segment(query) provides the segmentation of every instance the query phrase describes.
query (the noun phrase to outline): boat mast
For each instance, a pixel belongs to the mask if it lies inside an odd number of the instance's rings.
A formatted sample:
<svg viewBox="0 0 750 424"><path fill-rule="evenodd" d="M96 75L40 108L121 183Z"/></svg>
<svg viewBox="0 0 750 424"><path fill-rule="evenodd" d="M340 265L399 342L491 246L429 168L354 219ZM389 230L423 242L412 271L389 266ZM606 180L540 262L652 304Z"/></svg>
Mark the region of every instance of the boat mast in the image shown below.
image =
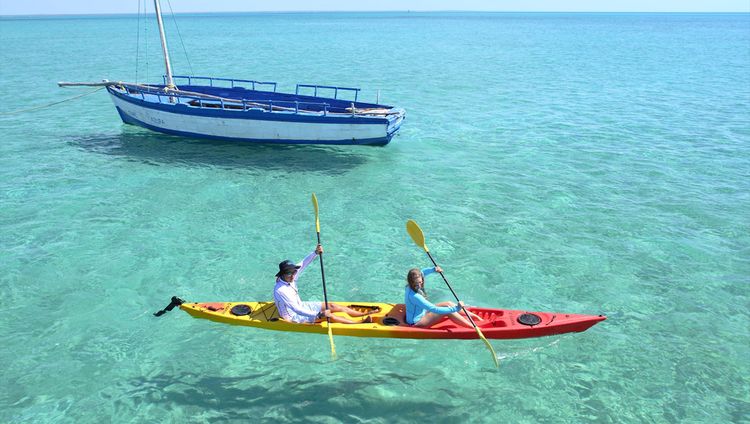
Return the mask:
<svg viewBox="0 0 750 424"><path fill-rule="evenodd" d="M162 18L160 4L160 0L154 0L155 10L156 15L158 24L162 48L164 56L166 68L166 81L167 85L166 88L171 89L175 89L176 87L173 81L172 73L167 44Z"/></svg>

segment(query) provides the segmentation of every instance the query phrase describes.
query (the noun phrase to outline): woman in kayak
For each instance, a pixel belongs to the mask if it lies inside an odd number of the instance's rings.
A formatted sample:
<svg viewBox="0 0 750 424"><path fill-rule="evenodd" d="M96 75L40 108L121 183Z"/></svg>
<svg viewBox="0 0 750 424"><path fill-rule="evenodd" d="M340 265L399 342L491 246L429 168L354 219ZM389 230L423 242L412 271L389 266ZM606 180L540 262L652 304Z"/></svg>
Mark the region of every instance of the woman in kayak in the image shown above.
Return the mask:
<svg viewBox="0 0 750 424"><path fill-rule="evenodd" d="M437 266L433 268L428 268L421 270L416 268L409 270L407 277L408 284L405 289L406 322L410 325L427 328L435 324L446 315L452 321L462 326L472 328L474 328L465 316L458 312L462 310L463 302L461 302L457 305L452 302L441 302L437 304L433 304L427 300L427 296L424 290L424 277L435 272L441 273L442 269ZM476 321L482 319L475 314L470 313L472 318Z"/></svg>
<svg viewBox="0 0 750 424"><path fill-rule="evenodd" d="M279 271L276 275L276 282L274 290L274 300L280 317L287 321L298 323L313 323L327 317L333 322L348 324L368 323L373 321L368 314L331 303L328 304L330 309L326 309L323 302L303 302L298 293L297 280L306 268L323 250L321 245L317 245L315 250L304 258L301 264L296 264L287 259L279 264ZM344 312L352 317L366 316L363 320L355 321L331 314L334 312Z"/></svg>

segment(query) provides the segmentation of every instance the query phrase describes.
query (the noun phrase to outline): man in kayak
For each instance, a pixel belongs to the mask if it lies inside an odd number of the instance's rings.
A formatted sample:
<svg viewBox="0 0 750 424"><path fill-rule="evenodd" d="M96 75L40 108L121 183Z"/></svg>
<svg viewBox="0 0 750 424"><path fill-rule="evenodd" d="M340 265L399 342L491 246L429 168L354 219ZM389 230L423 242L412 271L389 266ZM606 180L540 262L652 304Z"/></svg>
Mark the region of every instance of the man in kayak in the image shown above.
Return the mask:
<svg viewBox="0 0 750 424"><path fill-rule="evenodd" d="M462 310L463 302L461 302L457 305L452 302L441 302L435 305L428 300L424 287L424 277L435 272L442 273L442 269L437 266L433 268L428 268L421 270L415 268L408 271L407 278L407 285L405 289L405 297L406 319L407 324L419 327L428 328L442 319L444 315L457 324L465 327L474 328L467 318L458 312ZM475 322L482 319L475 314L470 313Z"/></svg>
<svg viewBox="0 0 750 424"><path fill-rule="evenodd" d="M349 324L370 323L373 319L366 313L360 312L347 307L330 303L327 310L323 302L303 302L298 295L297 281L307 266L319 255L323 253L322 245L317 245L316 249L304 258L300 264L296 264L287 259L279 264L279 271L276 275L276 282L274 290L274 300L281 318L288 321L298 323L313 323L327 317L333 322ZM352 317L366 317L362 320L356 321L334 315L331 312L343 312Z"/></svg>

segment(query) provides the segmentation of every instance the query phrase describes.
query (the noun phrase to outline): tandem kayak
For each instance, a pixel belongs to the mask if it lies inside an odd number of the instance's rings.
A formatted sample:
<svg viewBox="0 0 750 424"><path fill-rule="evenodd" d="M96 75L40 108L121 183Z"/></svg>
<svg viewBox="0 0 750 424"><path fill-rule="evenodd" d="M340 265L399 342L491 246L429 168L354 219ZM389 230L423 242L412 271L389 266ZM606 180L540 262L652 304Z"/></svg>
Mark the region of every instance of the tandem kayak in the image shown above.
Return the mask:
<svg viewBox="0 0 750 424"><path fill-rule="evenodd" d="M572 332L582 332L607 318L602 315L588 315L550 312L534 312L515 310L470 307L466 308L483 319L475 321L487 339L515 339L541 337ZM397 304L362 302L329 302L364 312L369 312L373 323L350 324L330 323L333 334L339 336L420 339L478 339L478 334L474 329L462 327L445 318L429 328L415 327L404 323L405 309L404 304ZM177 306L195 318L205 319L225 324L253 327L271 330L326 334L329 325L326 321L308 324L293 323L280 318L274 302L222 302L188 303L174 296L169 306L155 315L159 316ZM346 316L343 312L336 315Z"/></svg>

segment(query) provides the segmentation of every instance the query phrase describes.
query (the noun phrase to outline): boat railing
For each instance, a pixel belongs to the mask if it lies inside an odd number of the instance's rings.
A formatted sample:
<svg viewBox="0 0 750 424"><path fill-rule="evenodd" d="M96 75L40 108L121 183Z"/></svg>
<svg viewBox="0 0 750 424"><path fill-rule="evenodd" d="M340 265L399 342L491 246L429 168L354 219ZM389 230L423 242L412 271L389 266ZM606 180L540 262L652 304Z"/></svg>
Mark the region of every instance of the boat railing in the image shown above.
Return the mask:
<svg viewBox="0 0 750 424"><path fill-rule="evenodd" d="M180 85L177 80L187 81L187 85L192 85L194 80L205 82L208 81L209 86L214 87L214 81L228 83L232 89L237 86L242 86L242 84L250 84L254 92L256 89L256 85L261 86L272 86L272 90L261 90L264 91L269 91L276 92L277 86L276 82L249 80L239 79L221 78L197 76L173 76L173 80L178 87ZM166 76L164 76L164 83L166 86Z"/></svg>
<svg viewBox="0 0 750 424"><path fill-rule="evenodd" d="M295 94L299 95L300 88L310 88L314 89L314 97L318 97L318 89L323 89L334 90L334 99L338 99L338 91L345 91L354 92L354 101L357 102L358 94L361 89L357 88L344 87L321 85L301 84L297 84L296 87Z"/></svg>
<svg viewBox="0 0 750 424"><path fill-rule="evenodd" d="M152 96L156 98L156 102L162 104L185 104L189 106L207 109L218 109L236 111L259 110L299 114L300 113L312 113L328 115L331 104L322 102L309 102L274 100L230 99L214 96L201 96L184 93L165 92L155 87L141 87L129 85L127 89L128 94L138 96L144 101L148 101L146 96Z"/></svg>
<svg viewBox="0 0 750 424"><path fill-rule="evenodd" d="M156 102L162 104L184 104L191 107L237 111L260 110L269 112L317 114L327 115L332 114L339 116L343 115L352 117L383 114L380 110L374 111L370 109L357 109L352 101L351 107L343 108L339 106L334 108L330 103L322 102L311 102L284 100L258 99L234 99L205 94L179 90L165 91L163 87L159 87L136 84L118 83L115 87L133 97L140 97L141 101Z"/></svg>

